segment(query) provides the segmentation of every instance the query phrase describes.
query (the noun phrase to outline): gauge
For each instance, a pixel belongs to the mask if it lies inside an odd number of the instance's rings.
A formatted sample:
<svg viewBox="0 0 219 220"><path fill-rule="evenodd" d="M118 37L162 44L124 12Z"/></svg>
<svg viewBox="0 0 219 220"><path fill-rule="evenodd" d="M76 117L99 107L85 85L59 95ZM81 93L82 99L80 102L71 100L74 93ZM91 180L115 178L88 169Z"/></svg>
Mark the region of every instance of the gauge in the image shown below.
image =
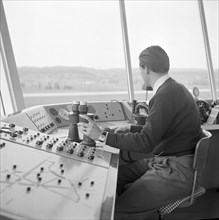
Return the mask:
<svg viewBox="0 0 219 220"><path fill-rule="evenodd" d="M62 107L59 111L59 114L63 119L68 120L69 120L69 112L63 108Z"/></svg>
<svg viewBox="0 0 219 220"><path fill-rule="evenodd" d="M57 116L58 114L57 110L53 108L50 108L49 111L53 116Z"/></svg>

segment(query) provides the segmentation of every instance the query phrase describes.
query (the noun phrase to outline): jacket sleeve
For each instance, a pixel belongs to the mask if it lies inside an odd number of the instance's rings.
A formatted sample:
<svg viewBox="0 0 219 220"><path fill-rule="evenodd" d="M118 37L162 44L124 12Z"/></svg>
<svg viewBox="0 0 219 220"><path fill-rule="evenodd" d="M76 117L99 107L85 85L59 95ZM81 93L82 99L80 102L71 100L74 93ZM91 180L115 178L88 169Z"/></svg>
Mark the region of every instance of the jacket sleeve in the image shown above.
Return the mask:
<svg viewBox="0 0 219 220"><path fill-rule="evenodd" d="M109 133L107 137L106 144L119 149L128 151L148 153L153 151L153 149L162 139L162 137L174 118L175 111L173 107L173 100L171 100L171 97L166 98L162 95L156 96L155 98L156 94L151 100L149 104L149 114L146 120L146 122L142 129L139 133L137 132L134 133L130 132L124 134L116 133Z"/></svg>
<svg viewBox="0 0 219 220"><path fill-rule="evenodd" d="M143 125L131 125L131 127L130 132L134 133L138 132L136 133L140 133L143 128Z"/></svg>

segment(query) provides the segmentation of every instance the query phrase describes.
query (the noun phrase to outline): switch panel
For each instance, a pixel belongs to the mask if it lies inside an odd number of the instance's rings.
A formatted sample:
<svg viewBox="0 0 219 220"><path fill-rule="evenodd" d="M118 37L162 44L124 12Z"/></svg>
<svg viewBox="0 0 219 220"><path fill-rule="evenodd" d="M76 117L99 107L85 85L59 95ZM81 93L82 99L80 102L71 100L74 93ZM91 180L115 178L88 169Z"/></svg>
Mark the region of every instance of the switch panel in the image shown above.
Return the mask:
<svg viewBox="0 0 219 220"><path fill-rule="evenodd" d="M121 121L125 120L124 112L122 106L120 102L102 102L100 103L89 103L88 105L89 109L88 112L91 112L95 114L95 118L94 116L95 121L101 122L104 121Z"/></svg>

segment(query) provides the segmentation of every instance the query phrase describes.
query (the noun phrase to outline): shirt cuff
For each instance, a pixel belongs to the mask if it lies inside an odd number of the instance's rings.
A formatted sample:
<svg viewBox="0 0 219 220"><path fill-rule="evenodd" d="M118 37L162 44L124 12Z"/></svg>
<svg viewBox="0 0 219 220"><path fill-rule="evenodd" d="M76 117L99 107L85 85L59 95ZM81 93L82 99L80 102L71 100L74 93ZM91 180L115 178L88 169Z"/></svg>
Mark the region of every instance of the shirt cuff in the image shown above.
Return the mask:
<svg viewBox="0 0 219 220"><path fill-rule="evenodd" d="M99 141L104 144L106 144L107 136L108 136L108 132L104 131L103 131L99 138Z"/></svg>

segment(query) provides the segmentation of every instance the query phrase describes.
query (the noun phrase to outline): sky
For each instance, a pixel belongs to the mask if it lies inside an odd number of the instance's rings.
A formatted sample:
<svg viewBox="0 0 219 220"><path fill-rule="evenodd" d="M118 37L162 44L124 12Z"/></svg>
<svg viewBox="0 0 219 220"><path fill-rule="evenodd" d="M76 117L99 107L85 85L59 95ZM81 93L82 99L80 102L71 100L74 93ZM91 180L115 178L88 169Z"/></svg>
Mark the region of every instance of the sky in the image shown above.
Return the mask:
<svg viewBox="0 0 219 220"><path fill-rule="evenodd" d="M3 0L8 25L17 66L36 66L40 67L47 66L81 66L104 69L105 68L124 68L125 64L120 16L119 11L119 3L114 0L96 1L92 0L86 1L80 1L72 0L64 1L55 0L57 1ZM151 0L139 1L130 0L125 2L130 48L130 54L132 63L132 67L138 67L138 56L141 51L148 46L157 44L161 46L168 52L171 62L171 66L177 68L206 68L206 59L197 0L179 1ZM208 31L214 68L218 68L218 57L219 39L218 22L219 18L218 13L219 4L218 0L209 0L204 2L208 27Z"/></svg>

